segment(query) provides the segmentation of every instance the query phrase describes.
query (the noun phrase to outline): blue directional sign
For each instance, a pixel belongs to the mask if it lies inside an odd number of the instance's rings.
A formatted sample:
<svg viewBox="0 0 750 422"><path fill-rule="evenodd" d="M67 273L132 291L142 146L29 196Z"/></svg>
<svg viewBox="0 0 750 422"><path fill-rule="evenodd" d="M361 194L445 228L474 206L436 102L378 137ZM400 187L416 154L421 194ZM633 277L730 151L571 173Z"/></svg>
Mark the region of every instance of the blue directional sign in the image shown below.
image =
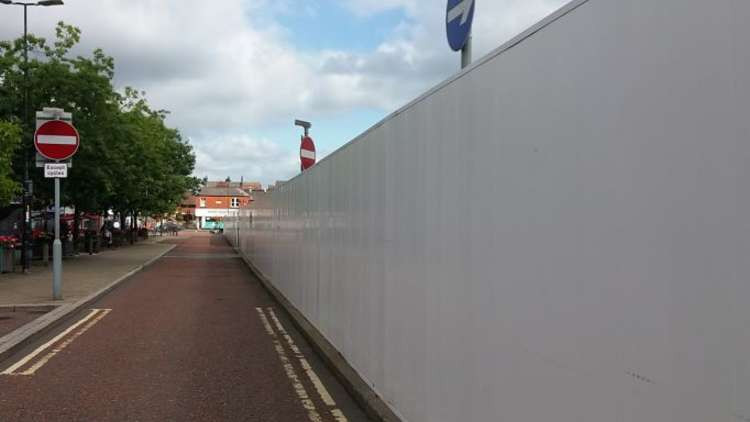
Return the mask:
<svg viewBox="0 0 750 422"><path fill-rule="evenodd" d="M447 37L451 48L455 51L463 49L470 35L474 13L475 0L448 0L447 5L447 16L446 21Z"/></svg>

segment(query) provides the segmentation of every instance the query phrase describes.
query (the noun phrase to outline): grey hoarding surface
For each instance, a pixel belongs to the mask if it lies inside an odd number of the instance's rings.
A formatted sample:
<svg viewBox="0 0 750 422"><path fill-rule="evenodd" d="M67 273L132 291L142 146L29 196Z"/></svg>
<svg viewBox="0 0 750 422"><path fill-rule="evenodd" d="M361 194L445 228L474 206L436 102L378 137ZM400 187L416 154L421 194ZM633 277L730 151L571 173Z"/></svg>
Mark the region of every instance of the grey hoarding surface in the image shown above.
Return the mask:
<svg viewBox="0 0 750 422"><path fill-rule="evenodd" d="M456 421L648 421L701 422L750 420L750 192L750 45L750 2L742 0L592 0L575 4L541 30L494 55L400 111L298 177L258 200L230 237L406 421Z"/></svg>

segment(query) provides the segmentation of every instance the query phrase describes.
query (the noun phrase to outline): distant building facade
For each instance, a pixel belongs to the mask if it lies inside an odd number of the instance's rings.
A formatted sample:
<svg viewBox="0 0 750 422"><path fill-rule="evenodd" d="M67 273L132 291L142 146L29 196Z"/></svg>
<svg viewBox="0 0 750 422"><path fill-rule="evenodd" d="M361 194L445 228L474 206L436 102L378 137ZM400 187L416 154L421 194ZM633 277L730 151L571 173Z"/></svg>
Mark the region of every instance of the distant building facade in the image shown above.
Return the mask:
<svg viewBox="0 0 750 422"><path fill-rule="evenodd" d="M191 193L185 195L179 211L185 221L195 221L197 229L211 230L223 227L223 222L226 217L237 215L239 208L248 205L252 200L252 193L262 191L262 185L258 182L242 182L208 181L200 190L196 196Z"/></svg>

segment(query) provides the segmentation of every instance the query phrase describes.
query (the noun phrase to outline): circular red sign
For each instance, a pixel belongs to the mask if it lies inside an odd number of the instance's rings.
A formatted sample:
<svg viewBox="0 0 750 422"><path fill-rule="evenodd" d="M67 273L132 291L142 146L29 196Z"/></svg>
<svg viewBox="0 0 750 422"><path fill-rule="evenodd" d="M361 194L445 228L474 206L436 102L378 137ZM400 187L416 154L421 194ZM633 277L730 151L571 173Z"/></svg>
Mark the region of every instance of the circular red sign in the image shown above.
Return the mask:
<svg viewBox="0 0 750 422"><path fill-rule="evenodd" d="M37 130L34 137L34 143L37 151L44 157L51 160L64 160L69 158L77 152L80 141L79 135L76 129L70 124L64 121L58 120L51 120L41 125Z"/></svg>
<svg viewBox="0 0 750 422"><path fill-rule="evenodd" d="M302 170L306 170L314 165L316 161L316 155L314 143L311 137L305 135L302 139L300 149L300 157Z"/></svg>

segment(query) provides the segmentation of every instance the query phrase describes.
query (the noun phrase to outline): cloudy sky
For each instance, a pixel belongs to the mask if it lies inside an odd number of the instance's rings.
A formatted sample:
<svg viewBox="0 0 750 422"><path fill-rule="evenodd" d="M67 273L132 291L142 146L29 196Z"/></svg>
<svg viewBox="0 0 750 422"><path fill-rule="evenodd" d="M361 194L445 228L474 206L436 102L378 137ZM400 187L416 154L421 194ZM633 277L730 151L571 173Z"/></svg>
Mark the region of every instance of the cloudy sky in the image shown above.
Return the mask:
<svg viewBox="0 0 750 422"><path fill-rule="evenodd" d="M460 57L449 50L444 34L446 0L65 0L65 6L29 8L29 32L52 38L54 24L61 19L82 29L82 42L77 52L83 55L98 47L115 58L117 87L131 86L146 91L152 106L172 111L168 124L181 130L197 151L196 177L256 180L266 184L292 177L299 171L299 128L292 126L295 118L311 120L319 157L325 156L415 97L459 70ZM474 54L476 60L567 2L566 0L477 0L474 31ZM16 38L23 30L23 8L0 5L0 39Z"/></svg>

